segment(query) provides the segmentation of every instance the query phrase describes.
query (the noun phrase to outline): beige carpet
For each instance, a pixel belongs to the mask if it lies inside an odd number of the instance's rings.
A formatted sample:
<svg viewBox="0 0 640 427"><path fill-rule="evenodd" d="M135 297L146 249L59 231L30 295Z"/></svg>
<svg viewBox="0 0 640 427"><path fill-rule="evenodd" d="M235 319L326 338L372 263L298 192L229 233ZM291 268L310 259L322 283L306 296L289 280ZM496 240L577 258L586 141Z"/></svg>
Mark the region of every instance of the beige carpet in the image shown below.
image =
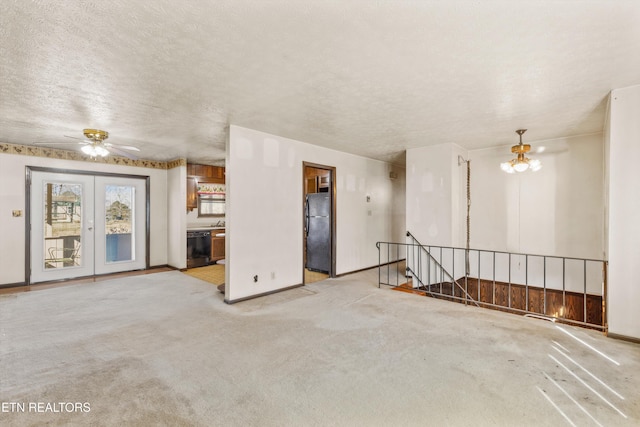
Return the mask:
<svg viewBox="0 0 640 427"><path fill-rule="evenodd" d="M226 304L215 286L177 271L129 277L39 291L0 295L0 402L26 404L24 412L17 408L0 414L1 426L260 426L539 426L640 426L640 345L606 338L600 333L473 307L377 288L378 271L370 270L231 305ZM609 401L614 408L591 391L585 384ZM596 379L572 362L589 371Z"/></svg>
<svg viewBox="0 0 640 427"><path fill-rule="evenodd" d="M217 285L222 285L225 281L225 266L216 264L208 266L195 268L184 271L184 273L196 278Z"/></svg>

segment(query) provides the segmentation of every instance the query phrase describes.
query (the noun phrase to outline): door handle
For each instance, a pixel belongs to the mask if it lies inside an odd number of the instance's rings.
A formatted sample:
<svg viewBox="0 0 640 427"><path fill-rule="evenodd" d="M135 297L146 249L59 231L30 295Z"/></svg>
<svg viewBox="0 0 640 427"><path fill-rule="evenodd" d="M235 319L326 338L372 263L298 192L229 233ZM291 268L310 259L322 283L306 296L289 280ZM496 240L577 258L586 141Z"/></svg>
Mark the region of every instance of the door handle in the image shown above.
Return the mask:
<svg viewBox="0 0 640 427"><path fill-rule="evenodd" d="M88 231L92 231L93 229L93 227L88 227Z"/></svg>
<svg viewBox="0 0 640 427"><path fill-rule="evenodd" d="M308 196L305 201L305 236L308 236L309 232L309 205Z"/></svg>

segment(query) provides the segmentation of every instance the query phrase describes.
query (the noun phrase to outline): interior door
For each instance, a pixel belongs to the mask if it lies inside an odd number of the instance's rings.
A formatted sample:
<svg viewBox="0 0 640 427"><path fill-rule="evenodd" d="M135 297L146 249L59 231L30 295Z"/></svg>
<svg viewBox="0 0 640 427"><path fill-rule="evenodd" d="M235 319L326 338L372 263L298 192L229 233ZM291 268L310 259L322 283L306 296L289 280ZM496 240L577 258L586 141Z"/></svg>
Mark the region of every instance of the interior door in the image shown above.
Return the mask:
<svg viewBox="0 0 640 427"><path fill-rule="evenodd" d="M146 180L128 177L100 176L33 171L31 177L30 215L31 221L30 244L31 271L30 282L34 283L146 268Z"/></svg>
<svg viewBox="0 0 640 427"><path fill-rule="evenodd" d="M93 256L94 241L93 220L94 181L92 176L41 172L34 171L32 175L30 201L31 231L30 251L31 259L31 272L30 279L31 283L92 275L94 271Z"/></svg>

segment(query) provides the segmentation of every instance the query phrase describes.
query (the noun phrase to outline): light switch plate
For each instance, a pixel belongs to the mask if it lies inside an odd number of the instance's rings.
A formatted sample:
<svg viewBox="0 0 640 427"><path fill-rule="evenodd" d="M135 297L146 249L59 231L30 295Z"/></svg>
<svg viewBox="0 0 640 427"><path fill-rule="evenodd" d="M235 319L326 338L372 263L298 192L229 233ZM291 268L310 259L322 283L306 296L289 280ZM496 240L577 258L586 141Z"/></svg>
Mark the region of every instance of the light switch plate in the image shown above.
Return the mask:
<svg viewBox="0 0 640 427"><path fill-rule="evenodd" d="M15 217L21 217L22 215L22 210L13 210L12 212L12 216Z"/></svg>

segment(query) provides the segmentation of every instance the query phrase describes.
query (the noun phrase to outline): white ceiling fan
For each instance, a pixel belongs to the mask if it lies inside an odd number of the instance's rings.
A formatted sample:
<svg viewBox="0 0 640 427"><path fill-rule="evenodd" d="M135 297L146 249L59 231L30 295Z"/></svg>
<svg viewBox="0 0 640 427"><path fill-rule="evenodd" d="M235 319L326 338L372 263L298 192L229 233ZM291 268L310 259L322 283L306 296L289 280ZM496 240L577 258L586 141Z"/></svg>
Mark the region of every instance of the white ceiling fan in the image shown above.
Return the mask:
<svg viewBox="0 0 640 427"><path fill-rule="evenodd" d="M82 144L81 151L84 153L92 157L104 157L111 153L121 155L134 160L138 159L137 157L127 151L140 151L137 147L124 145L115 145L104 141L110 136L107 131L96 129L84 129L83 132L85 138L81 138L64 135L65 137L78 140L81 141L76 143L68 142L36 142L33 144L40 145L75 144Z"/></svg>

